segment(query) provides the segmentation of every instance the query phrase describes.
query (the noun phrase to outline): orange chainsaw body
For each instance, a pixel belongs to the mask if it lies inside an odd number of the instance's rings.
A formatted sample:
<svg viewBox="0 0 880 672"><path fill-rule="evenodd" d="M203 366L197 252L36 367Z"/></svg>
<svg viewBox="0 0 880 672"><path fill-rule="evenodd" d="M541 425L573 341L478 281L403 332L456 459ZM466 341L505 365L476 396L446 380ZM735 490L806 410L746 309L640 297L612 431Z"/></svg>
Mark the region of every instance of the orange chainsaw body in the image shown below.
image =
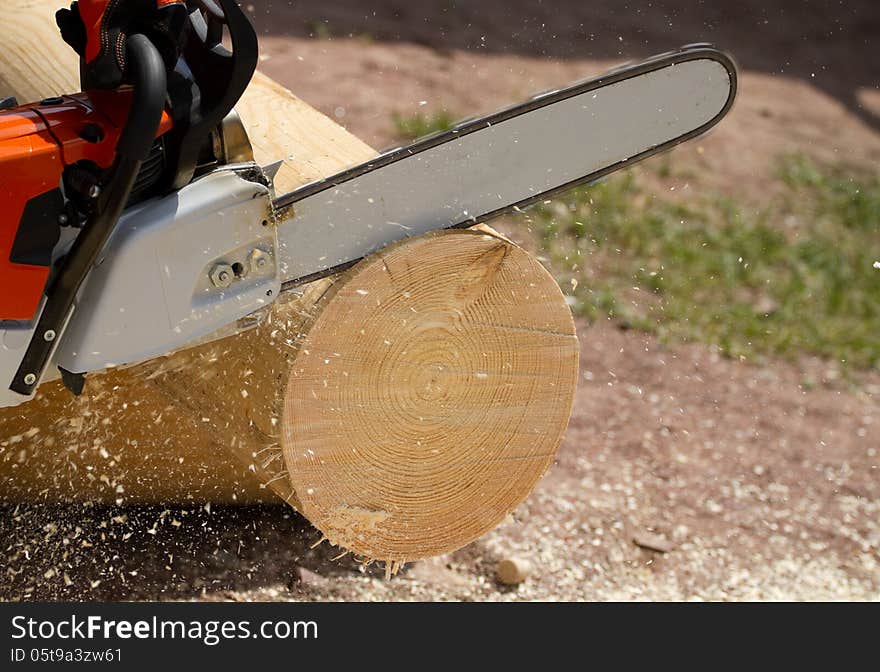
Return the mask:
<svg viewBox="0 0 880 672"><path fill-rule="evenodd" d="M96 91L53 98L0 111L0 203L4 204L0 212L0 320L32 320L38 309L50 271L52 250L59 237L63 217L62 174L66 168L84 160L104 169L109 168L114 158L116 145L129 111L131 95L128 90ZM173 125L166 110L157 135L165 134Z"/></svg>

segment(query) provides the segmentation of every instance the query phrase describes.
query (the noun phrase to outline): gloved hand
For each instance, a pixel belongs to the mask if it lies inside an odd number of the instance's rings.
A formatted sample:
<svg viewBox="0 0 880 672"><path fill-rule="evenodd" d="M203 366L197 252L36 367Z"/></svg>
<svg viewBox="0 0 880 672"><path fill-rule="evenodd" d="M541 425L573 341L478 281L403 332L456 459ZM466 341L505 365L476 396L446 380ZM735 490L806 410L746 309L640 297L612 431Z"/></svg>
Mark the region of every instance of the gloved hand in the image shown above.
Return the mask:
<svg viewBox="0 0 880 672"><path fill-rule="evenodd" d="M149 37L159 51L169 70L174 67L184 40L188 22L185 0L79 0L72 3L70 9L59 10L55 16L64 40L84 59L83 78L84 88L114 89L124 83L126 74L126 56L125 41L128 34L141 33Z"/></svg>

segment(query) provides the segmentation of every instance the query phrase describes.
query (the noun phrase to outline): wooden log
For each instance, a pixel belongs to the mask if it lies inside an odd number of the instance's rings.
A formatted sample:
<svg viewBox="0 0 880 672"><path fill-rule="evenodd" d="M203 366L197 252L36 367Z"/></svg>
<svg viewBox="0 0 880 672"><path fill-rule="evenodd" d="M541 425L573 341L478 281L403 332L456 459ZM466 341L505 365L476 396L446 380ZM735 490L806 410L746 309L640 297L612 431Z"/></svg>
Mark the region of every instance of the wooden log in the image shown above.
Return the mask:
<svg viewBox="0 0 880 672"><path fill-rule="evenodd" d="M385 560L390 567L457 549L497 525L527 496L552 461L567 424L576 384L579 348L571 315L553 278L532 256L488 228L443 232L399 242L371 256L334 279L313 284L272 311L265 323L233 340L218 341L164 358L149 375L169 398L193 409L211 430L211 435L253 463L260 478L302 513L334 544L367 558Z"/></svg>

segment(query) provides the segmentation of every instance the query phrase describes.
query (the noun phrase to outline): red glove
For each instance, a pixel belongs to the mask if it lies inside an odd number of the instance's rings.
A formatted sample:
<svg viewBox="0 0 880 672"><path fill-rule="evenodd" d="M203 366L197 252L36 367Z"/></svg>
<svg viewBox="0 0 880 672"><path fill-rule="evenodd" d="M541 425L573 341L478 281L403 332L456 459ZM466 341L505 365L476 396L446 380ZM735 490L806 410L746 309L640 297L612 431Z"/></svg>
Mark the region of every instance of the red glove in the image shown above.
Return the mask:
<svg viewBox="0 0 880 672"><path fill-rule="evenodd" d="M84 88L96 88L111 89L123 84L126 72L126 56L125 41L128 34L142 33L148 36L158 49L169 69L173 68L179 55L188 22L185 0L78 0L68 9L59 10L56 14L56 20L64 39L84 59L83 74Z"/></svg>

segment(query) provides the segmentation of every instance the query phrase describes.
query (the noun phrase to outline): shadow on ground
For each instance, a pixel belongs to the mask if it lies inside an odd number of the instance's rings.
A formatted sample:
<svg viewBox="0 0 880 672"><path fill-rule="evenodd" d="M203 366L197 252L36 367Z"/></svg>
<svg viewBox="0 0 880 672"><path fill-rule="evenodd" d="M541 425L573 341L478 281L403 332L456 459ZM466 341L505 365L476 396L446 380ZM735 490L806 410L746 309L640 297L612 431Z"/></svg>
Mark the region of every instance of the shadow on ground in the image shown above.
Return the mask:
<svg viewBox="0 0 880 672"><path fill-rule="evenodd" d="M286 506L222 506L190 508L23 505L0 509L0 535L10 543L0 554L6 574L0 584L0 600L140 600L230 599L228 592L237 593L251 589L272 587L294 599L302 583L311 580L309 572L327 577L360 573L360 564L349 558L334 560L340 551L326 543L313 547L321 536L307 521ZM365 571L370 574L381 574L385 569L373 565Z"/></svg>

